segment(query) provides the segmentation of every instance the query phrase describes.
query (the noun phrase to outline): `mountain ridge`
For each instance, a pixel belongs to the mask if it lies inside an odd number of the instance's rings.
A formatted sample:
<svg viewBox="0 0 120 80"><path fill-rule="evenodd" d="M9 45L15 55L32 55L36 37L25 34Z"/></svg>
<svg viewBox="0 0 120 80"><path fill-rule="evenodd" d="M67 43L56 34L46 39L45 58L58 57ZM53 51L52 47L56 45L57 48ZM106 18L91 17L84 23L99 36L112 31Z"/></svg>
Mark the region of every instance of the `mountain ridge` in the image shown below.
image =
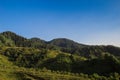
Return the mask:
<svg viewBox="0 0 120 80"><path fill-rule="evenodd" d="M16 32L8 31L3 31L5 32L1 32L0 34L4 35L8 34L12 34L12 35L20 37L24 39L30 39L28 40L37 39L40 41L41 39L41 42L50 43L53 41L59 40L57 41L62 40L63 40L67 42L68 41L78 44L84 46L115 46L113 45L89 45L80 43L70 39L66 38L55 38L49 41L47 41L38 37L27 38L15 33ZM120 46L116 46L114 47L118 47ZM8 37L8 36L7 35L7 37Z"/></svg>
<svg viewBox="0 0 120 80"><path fill-rule="evenodd" d="M47 80L89 80L87 79L94 80L119 80L120 76L120 48L111 45L105 46L104 45L100 46L96 46L86 45L75 42L75 41L64 38L60 38L54 39L50 41L46 41L36 37L28 39L16 34L9 31L1 33L0 34L0 75L0 79L9 80L18 80L19 77L19 80L42 80L40 79ZM10 75L12 77L9 79Z"/></svg>
<svg viewBox="0 0 120 80"><path fill-rule="evenodd" d="M36 37L28 39L22 36L16 34L16 33L9 31L4 32L0 33L1 37L0 41L3 42L0 44L4 45L5 43L5 46L9 46L24 47L31 47L39 49L47 49L60 50L60 51L72 54L76 54L81 56L90 57L90 54L97 56L97 57L103 53L100 52L108 52L114 55L120 55L120 47L117 47L110 45L105 46L103 45L96 46L88 45L81 44L69 39L65 38L57 38L50 41L46 41Z"/></svg>

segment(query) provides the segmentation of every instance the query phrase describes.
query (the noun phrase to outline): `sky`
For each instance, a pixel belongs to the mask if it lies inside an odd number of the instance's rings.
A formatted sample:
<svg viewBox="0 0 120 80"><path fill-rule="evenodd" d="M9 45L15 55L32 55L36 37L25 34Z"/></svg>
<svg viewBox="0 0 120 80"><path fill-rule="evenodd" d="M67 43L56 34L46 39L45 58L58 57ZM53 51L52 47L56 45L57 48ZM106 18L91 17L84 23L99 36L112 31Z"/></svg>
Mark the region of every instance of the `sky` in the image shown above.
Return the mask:
<svg viewBox="0 0 120 80"><path fill-rule="evenodd" d="M80 43L92 45L112 45L119 46L120 48L120 0L0 0L0 32L8 31L12 31L27 38L37 37L43 39L47 41L51 40L55 38L67 38L75 41Z"/></svg>

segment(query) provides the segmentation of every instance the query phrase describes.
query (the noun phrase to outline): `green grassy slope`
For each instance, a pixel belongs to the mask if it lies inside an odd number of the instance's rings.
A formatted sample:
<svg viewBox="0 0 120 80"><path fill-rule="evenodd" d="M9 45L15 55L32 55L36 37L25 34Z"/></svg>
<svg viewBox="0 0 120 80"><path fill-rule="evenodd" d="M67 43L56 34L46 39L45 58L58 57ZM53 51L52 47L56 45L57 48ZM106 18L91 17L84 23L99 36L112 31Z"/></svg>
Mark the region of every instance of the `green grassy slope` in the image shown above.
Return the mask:
<svg viewBox="0 0 120 80"><path fill-rule="evenodd" d="M8 61L7 57L6 57L2 55L0 55L0 80L85 80L88 78L85 78L81 76L81 77L77 75L75 75L71 73L57 72L49 70L44 69L40 70L41 69L37 70L32 68L27 69L29 68L18 67L14 65L9 61Z"/></svg>

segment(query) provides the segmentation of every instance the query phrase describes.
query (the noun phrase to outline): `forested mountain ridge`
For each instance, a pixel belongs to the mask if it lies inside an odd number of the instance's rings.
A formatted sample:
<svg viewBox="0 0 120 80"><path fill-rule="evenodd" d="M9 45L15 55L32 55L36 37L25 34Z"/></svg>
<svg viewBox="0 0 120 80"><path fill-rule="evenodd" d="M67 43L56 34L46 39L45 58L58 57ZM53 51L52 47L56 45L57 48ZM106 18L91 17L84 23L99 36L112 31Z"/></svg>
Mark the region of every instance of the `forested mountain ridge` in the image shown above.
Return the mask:
<svg viewBox="0 0 120 80"><path fill-rule="evenodd" d="M24 44L28 42L26 41L30 42L28 43L29 45L31 41L31 43L34 42L32 43L36 42L40 44L40 43L43 44L48 44L57 46L67 48L80 47L84 46L82 45L84 44L80 44L71 40L64 38L62 38L54 39L50 41L41 40L40 38L35 38L37 37L29 39L28 39L19 35L15 34L16 33L9 31L4 32L0 33L0 35L1 35L7 38L7 39L11 39L15 44L17 46L26 46Z"/></svg>
<svg viewBox="0 0 120 80"><path fill-rule="evenodd" d="M81 44L71 40L64 38L60 38L54 39L50 41L46 41L38 38L34 38L28 39L9 31L5 32L0 33L0 66L1 70L0 75L0 79L7 80L55 80L84 80L88 79L93 80L119 80L120 76L120 48L111 45L105 46L94 46ZM7 78L11 73L11 79ZM11 67L14 66L15 70Z"/></svg>
<svg viewBox="0 0 120 80"><path fill-rule="evenodd" d="M29 39L28 39L19 35L16 34L16 33L9 31L4 32L0 33L0 43L2 47L2 45L5 46L3 45L8 46L23 47L31 47L39 49L45 49L60 50L60 51L72 54L75 54L86 57L90 57L90 54L94 56L99 57L101 55L103 54L101 53L108 53L112 54L116 56L120 56L120 49L119 47L111 46L113 45L103 46L94 46L81 44L71 40L64 38L60 38L54 39L50 41L46 41L39 38L35 38L37 37Z"/></svg>

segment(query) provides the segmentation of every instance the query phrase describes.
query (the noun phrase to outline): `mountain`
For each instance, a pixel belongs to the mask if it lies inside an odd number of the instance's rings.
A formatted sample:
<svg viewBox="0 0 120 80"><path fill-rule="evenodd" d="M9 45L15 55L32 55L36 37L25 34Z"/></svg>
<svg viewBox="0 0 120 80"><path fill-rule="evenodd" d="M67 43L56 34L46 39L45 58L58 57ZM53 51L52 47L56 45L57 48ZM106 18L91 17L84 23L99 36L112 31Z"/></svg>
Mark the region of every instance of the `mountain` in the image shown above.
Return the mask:
<svg viewBox="0 0 120 80"><path fill-rule="evenodd" d="M31 47L39 49L48 49L59 50L66 53L75 54L85 57L90 58L101 57L101 56L105 54L103 53L109 53L116 56L120 56L120 49L119 47L111 46L113 45L103 46L92 46L78 43L72 40L64 38L60 38L54 39L50 41L46 41L39 38L34 38L28 39L19 35L16 34L16 33L9 31L4 32L0 33L0 44L2 45L9 46L24 47Z"/></svg>
<svg viewBox="0 0 120 80"><path fill-rule="evenodd" d="M20 46L18 47L23 46L24 46L24 43L27 39L14 33L10 31L5 31L7 32L0 33L0 35L2 35L7 39L12 40L14 42L15 46Z"/></svg>
<svg viewBox="0 0 120 80"><path fill-rule="evenodd" d="M41 47L42 44L43 46L46 42L45 41L38 38L34 38L28 39L19 35L16 34L16 33L9 31L5 31L7 32L0 33L0 35L5 37L7 39L11 40L16 47L39 47L37 48ZM12 44L12 43L11 42L11 44Z"/></svg>
<svg viewBox="0 0 120 80"><path fill-rule="evenodd" d="M28 39L17 34L13 32L7 31L8 32L4 32L0 33L0 79L3 80L89 80L87 79L94 80L119 80L120 76L120 48L111 45L105 46L104 45L100 46L93 46L89 45L81 44L69 39L64 38L60 38L54 39L50 41L46 41L39 38L33 37L35 38Z"/></svg>
<svg viewBox="0 0 120 80"><path fill-rule="evenodd" d="M86 45L80 44L78 43L68 39L64 38L56 38L58 39L54 39L49 42L50 44L61 47L62 48L69 48L67 49L71 48L69 49L76 48L81 48L85 46Z"/></svg>
<svg viewBox="0 0 120 80"><path fill-rule="evenodd" d="M51 45L52 47L55 46L61 48L69 49L76 48L80 48L86 45L80 44L78 43L68 39L62 38L54 39L50 41L46 41L38 38L34 38L28 39L19 35L15 34L16 33L9 31L5 31L7 32L0 33L0 35L4 36L5 38L13 41L16 46L21 47L19 46L24 47L35 47L40 48L43 44L45 48L48 44L49 48Z"/></svg>

